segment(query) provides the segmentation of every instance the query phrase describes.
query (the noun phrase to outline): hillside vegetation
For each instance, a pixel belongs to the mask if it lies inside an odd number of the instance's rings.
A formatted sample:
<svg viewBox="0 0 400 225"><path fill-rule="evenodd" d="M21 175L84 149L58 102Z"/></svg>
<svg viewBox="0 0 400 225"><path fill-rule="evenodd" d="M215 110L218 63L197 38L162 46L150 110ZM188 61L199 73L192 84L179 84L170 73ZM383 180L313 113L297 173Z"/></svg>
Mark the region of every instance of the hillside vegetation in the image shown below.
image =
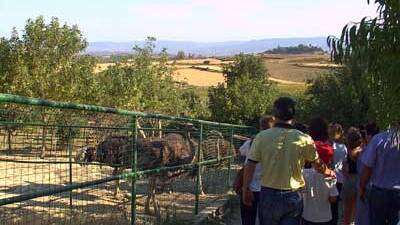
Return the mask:
<svg viewBox="0 0 400 225"><path fill-rule="evenodd" d="M296 46L282 47L278 46L278 47L271 50L268 50L263 53L267 54L303 54L318 53L322 53L324 52L322 48L320 47L314 46L310 44L311 45L308 45L300 44Z"/></svg>
<svg viewBox="0 0 400 225"><path fill-rule="evenodd" d="M41 17L28 21L21 35L14 30L10 38L0 37L0 92L16 94L59 101L87 103L138 111L152 112L208 119L217 121L253 125L262 114L271 113L271 104L278 96L287 95L294 97L298 100L298 120L306 122L313 116L324 116L330 121L340 122L346 126L362 124L370 120L376 120L381 127L386 127L399 119L400 95L398 70L400 63L399 41L400 36L398 4L379 0L378 18L372 20L364 19L359 23L345 27L340 38L328 38L335 64L331 63L327 54L240 54L233 57L183 60L171 60L167 51L155 52L155 38L149 38L144 46L134 46L132 55L125 57L116 63L100 64L97 57L82 55L88 44L77 26L61 25L56 17L48 23Z"/></svg>

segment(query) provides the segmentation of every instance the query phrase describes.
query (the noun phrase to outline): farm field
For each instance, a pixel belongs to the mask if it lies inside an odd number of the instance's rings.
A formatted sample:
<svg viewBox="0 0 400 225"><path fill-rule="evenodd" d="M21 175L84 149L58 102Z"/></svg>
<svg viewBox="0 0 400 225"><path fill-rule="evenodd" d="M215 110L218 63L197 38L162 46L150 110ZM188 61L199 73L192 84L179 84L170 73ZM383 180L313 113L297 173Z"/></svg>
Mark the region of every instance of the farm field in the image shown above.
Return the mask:
<svg viewBox="0 0 400 225"><path fill-rule="evenodd" d="M317 77L329 71L329 69L339 67L337 65L330 63L328 55L316 54L288 55L268 54L262 56L263 57L272 81L276 82L280 86L296 85L298 90L298 88L305 85L306 81ZM204 59L190 59L171 61L169 63L174 64L176 69L174 76L177 81L182 81L186 82L190 85L204 87L214 86L225 81L222 72L223 66L233 61L224 61L214 58L206 58ZM104 70L109 66L114 64L108 63L101 64L98 64L94 71L99 72Z"/></svg>

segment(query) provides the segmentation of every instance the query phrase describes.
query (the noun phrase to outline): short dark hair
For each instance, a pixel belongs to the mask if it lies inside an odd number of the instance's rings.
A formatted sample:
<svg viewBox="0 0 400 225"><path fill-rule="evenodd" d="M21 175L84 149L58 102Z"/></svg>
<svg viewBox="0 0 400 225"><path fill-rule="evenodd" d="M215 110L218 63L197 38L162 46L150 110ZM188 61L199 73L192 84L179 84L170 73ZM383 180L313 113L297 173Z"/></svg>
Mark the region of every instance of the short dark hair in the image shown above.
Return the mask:
<svg viewBox="0 0 400 225"><path fill-rule="evenodd" d="M292 120L293 119L295 115L295 111L296 101L293 99L289 97L280 97L274 102L273 107L273 115L277 118L284 121Z"/></svg>
<svg viewBox="0 0 400 225"><path fill-rule="evenodd" d="M294 127L294 128L306 134L307 132L308 134L308 129L307 125L302 123L297 122L293 125Z"/></svg>
<svg viewBox="0 0 400 225"><path fill-rule="evenodd" d="M366 134L372 136L374 136L380 132L380 130L378 126L375 122L369 122L369 123L365 125Z"/></svg>
<svg viewBox="0 0 400 225"><path fill-rule="evenodd" d="M329 125L326 119L325 119L321 117L315 117L310 121L309 128L309 132L314 141L327 141L329 138Z"/></svg>
<svg viewBox="0 0 400 225"><path fill-rule="evenodd" d="M347 133L346 138L347 145L349 149L354 149L360 146L361 146L362 142L362 135L359 129L354 127L350 127Z"/></svg>

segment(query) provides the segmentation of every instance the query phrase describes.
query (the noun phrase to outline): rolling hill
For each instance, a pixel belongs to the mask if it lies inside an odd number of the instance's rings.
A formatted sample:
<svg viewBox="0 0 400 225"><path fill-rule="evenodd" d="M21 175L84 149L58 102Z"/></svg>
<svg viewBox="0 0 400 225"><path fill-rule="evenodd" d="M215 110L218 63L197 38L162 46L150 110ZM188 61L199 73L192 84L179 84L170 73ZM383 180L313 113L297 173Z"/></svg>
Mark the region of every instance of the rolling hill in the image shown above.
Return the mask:
<svg viewBox="0 0 400 225"><path fill-rule="evenodd" d="M279 38L243 41L212 42L201 42L179 41L174 41L162 40L156 41L156 51L160 51L162 48L166 48L169 54L175 55L178 51L182 50L186 53L188 53L205 56L231 56L242 52L245 53L258 53L278 47L278 46L283 47L296 46L300 44L317 46L327 51L326 38L324 37L309 37L307 38ZM88 54L97 55L101 55L124 54L132 52L132 47L136 44L143 45L143 41L132 42L90 42L86 52Z"/></svg>

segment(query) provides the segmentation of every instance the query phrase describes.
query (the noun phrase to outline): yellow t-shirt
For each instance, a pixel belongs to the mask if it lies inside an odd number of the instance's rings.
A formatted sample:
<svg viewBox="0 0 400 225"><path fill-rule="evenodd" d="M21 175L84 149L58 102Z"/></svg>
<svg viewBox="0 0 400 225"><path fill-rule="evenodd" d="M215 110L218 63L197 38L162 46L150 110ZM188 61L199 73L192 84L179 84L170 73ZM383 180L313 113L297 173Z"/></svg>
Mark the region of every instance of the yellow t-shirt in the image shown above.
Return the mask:
<svg viewBox="0 0 400 225"><path fill-rule="evenodd" d="M302 170L306 161L313 161L319 158L318 157L314 143L311 137L295 129L290 129L278 127L276 127L260 132L255 138L251 146L249 159L261 163L262 169L261 186L282 190L292 190L302 188L305 184L304 179L302 174Z"/></svg>

